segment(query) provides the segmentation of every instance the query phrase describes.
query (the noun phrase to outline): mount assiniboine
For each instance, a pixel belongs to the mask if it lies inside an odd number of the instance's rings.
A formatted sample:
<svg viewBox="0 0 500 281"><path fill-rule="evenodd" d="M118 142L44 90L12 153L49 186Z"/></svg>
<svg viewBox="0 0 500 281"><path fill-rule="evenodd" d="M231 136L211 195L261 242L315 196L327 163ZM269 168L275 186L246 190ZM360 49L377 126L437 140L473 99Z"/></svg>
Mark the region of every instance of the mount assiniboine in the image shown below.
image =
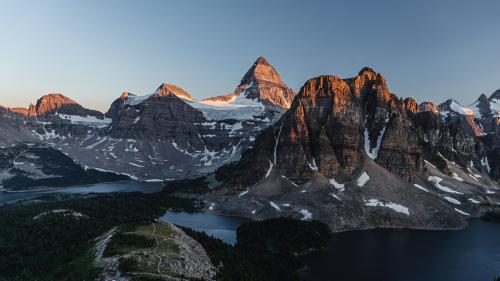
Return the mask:
<svg viewBox="0 0 500 281"><path fill-rule="evenodd" d="M181 190L177 192L203 198L209 211L258 218L285 216L322 220L336 230L379 227L454 228L462 226L465 218L477 216L489 209L499 207L500 199L497 182L500 176L500 90L488 97L484 95L467 108L452 99L438 105L428 102L418 103L412 98L402 99L391 93L383 75L365 67L356 77L345 79L327 75L308 80L296 95L281 79L276 70L263 58L258 58L232 93L198 101L178 86L163 83L150 95L137 95L126 92L116 99L105 114L84 108L74 101L60 94L45 95L28 108L0 108L0 144L2 151L0 178L3 186L17 177L26 182L61 177L55 169L48 169L34 149L52 150L73 160L82 170L110 172L141 180L170 180L203 177L207 189L196 189L196 194Z"/></svg>

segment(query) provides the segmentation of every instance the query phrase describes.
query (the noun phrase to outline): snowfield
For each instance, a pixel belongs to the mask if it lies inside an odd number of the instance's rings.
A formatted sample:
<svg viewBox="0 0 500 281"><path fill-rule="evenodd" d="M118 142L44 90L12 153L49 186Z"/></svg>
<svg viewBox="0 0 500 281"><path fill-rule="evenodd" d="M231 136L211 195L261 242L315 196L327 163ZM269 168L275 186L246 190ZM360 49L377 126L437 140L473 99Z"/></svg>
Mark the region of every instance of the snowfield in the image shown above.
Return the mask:
<svg viewBox="0 0 500 281"><path fill-rule="evenodd" d="M64 120L68 120L73 124L86 126L91 127L99 128L103 128L109 125L112 121L110 118L98 119L97 117L93 116L87 116L69 115L57 113L55 114L60 118Z"/></svg>
<svg viewBox="0 0 500 281"><path fill-rule="evenodd" d="M254 116L262 116L265 110L265 105L256 99L255 100L246 98L245 93L241 93L237 96L234 96L230 99L226 101L213 101L207 100L203 101L185 100L188 104L202 112L204 117L208 120L224 120L229 119L242 120L250 120L254 119Z"/></svg>

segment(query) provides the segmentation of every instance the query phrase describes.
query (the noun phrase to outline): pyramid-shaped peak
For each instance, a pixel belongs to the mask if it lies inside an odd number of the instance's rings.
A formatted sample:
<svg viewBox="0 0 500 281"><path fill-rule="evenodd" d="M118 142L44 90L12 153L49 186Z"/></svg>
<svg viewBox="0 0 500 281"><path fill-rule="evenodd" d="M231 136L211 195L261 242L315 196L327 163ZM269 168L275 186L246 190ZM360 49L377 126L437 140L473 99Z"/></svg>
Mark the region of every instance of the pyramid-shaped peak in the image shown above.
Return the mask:
<svg viewBox="0 0 500 281"><path fill-rule="evenodd" d="M488 96L487 98L486 94L482 93L479 97L477 101L480 102L488 102Z"/></svg>
<svg viewBox="0 0 500 281"><path fill-rule="evenodd" d="M262 65L271 66L271 64L262 56L261 56L255 61L254 65Z"/></svg>
<svg viewBox="0 0 500 281"><path fill-rule="evenodd" d="M159 86L155 92L156 97L157 96L164 96L170 94L172 94L178 97L186 99L191 100L193 99L191 95L187 92L181 88L177 86L170 84L164 83Z"/></svg>
<svg viewBox="0 0 500 281"><path fill-rule="evenodd" d="M282 81L280 75L272 65L263 57L259 57L243 77L233 93L227 96L228 99L243 93L247 99L258 99L274 105L276 105L282 108L289 108L295 95L293 91Z"/></svg>
<svg viewBox="0 0 500 281"><path fill-rule="evenodd" d="M263 57L259 57L251 67L246 73L242 79L240 85L249 85L256 80L265 81L282 84L283 83L280 76L274 67Z"/></svg>

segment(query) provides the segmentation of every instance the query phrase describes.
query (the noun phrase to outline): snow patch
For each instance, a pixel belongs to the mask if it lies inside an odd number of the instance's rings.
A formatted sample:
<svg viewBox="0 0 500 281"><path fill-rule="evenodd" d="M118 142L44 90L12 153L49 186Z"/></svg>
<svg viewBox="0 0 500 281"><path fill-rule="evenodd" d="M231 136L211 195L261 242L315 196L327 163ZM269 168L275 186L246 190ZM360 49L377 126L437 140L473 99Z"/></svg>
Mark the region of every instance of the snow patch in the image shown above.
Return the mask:
<svg viewBox="0 0 500 281"><path fill-rule="evenodd" d="M342 200L338 197L338 196L333 193L330 193L331 196L336 199L340 201Z"/></svg>
<svg viewBox="0 0 500 281"><path fill-rule="evenodd" d="M335 188L341 192L343 192L345 189L345 185L343 184L341 184L335 181L336 180L332 177L329 181L331 182L329 183L335 187Z"/></svg>
<svg viewBox="0 0 500 281"><path fill-rule="evenodd" d="M436 169L436 166L434 165L430 162L426 160L424 160L425 163L430 166Z"/></svg>
<svg viewBox="0 0 500 281"><path fill-rule="evenodd" d="M454 208L455 211L461 214L466 216L470 216L470 214L460 210L461 209Z"/></svg>
<svg viewBox="0 0 500 281"><path fill-rule="evenodd" d="M281 210L279 206L275 203L273 201L269 201L269 203L271 206L272 207L278 211L281 212Z"/></svg>
<svg viewBox="0 0 500 281"><path fill-rule="evenodd" d="M452 173L452 178L459 181L463 182L464 181L463 178L459 177L457 173Z"/></svg>
<svg viewBox="0 0 500 281"><path fill-rule="evenodd" d="M359 187L363 187L369 180L370 179L369 175L365 172L363 172L359 178L357 180L357 184Z"/></svg>
<svg viewBox="0 0 500 281"><path fill-rule="evenodd" d="M454 198L450 197L444 196L444 200L445 199L449 202L453 204L460 205L461 203L461 202Z"/></svg>
<svg viewBox="0 0 500 281"><path fill-rule="evenodd" d="M382 202L377 199L370 199L367 201L365 201L365 205L367 206L374 207L382 207L389 208L397 212L402 213L409 216L410 214L409 209L406 207L402 205L391 202L386 203Z"/></svg>
<svg viewBox="0 0 500 281"><path fill-rule="evenodd" d="M277 137L275 139L274 153L273 158L274 156L273 160L275 166L276 165L277 157L277 151L278 143L282 130L284 122L285 121L283 121L280 126L280 127Z"/></svg>
<svg viewBox="0 0 500 281"><path fill-rule="evenodd" d="M302 220L311 220L312 218L312 213L311 213L307 210L304 209L300 210L300 214L302 214L303 218L302 216Z"/></svg>
<svg viewBox="0 0 500 281"><path fill-rule="evenodd" d="M106 141L107 139L108 138L104 137L97 142L93 144L86 147L84 148L88 149L92 149L98 145Z"/></svg>
<svg viewBox="0 0 500 281"><path fill-rule="evenodd" d="M374 148L371 148L368 129L366 128L365 127L364 136L364 145L366 154L372 159L376 159L385 133L387 126L388 121L389 123L389 116L387 116L385 120L385 124L381 131L379 132L376 145Z"/></svg>
<svg viewBox="0 0 500 281"><path fill-rule="evenodd" d="M445 192L457 194L462 194L464 193L458 192L440 184L443 180L442 178L435 176L429 176L428 179L428 181L432 182L436 188L437 188Z"/></svg>
<svg viewBox="0 0 500 281"><path fill-rule="evenodd" d="M428 192L429 192L429 190L425 188L418 184L414 184L415 187L423 191Z"/></svg>
<svg viewBox="0 0 500 281"><path fill-rule="evenodd" d="M469 198L468 200L473 203L476 204L480 204L480 202L472 198Z"/></svg>
<svg viewBox="0 0 500 281"><path fill-rule="evenodd" d="M287 176L281 175L282 178L288 181L294 185L296 187L298 187L298 185L286 177Z"/></svg>
<svg viewBox="0 0 500 281"><path fill-rule="evenodd" d="M308 161L309 168L313 171L318 171L318 168L315 161L315 158L313 158L312 161L312 163L309 163Z"/></svg>
<svg viewBox="0 0 500 281"><path fill-rule="evenodd" d="M269 163L270 165L268 171L267 170L265 177L263 178L266 178L270 175L273 168L273 164L269 159Z"/></svg>
<svg viewBox="0 0 500 281"><path fill-rule="evenodd" d="M481 162L482 166L486 167L486 168L489 174L491 170L488 159L489 158L485 157L481 159Z"/></svg>

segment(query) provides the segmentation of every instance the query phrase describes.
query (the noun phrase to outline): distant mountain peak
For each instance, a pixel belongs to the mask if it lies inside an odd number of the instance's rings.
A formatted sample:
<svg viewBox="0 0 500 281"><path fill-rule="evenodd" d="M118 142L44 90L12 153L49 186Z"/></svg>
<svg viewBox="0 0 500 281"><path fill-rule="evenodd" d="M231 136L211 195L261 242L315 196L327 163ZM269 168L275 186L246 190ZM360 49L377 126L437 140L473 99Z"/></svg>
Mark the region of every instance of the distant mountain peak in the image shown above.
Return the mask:
<svg viewBox="0 0 500 281"><path fill-rule="evenodd" d="M488 101L488 98L486 94L482 93L479 97L478 100L479 102L484 101Z"/></svg>
<svg viewBox="0 0 500 281"><path fill-rule="evenodd" d="M377 72L372 69L371 67L366 66L364 67L359 71L358 76L361 76L368 73L377 75Z"/></svg>
<svg viewBox="0 0 500 281"><path fill-rule="evenodd" d="M74 107L75 106L79 106L77 102L59 93L52 93L45 95L38 99L35 107L36 115L42 115L57 112L58 110L68 106Z"/></svg>
<svg viewBox="0 0 500 281"><path fill-rule="evenodd" d="M289 108L294 97L295 93L282 81L280 76L274 67L263 57L259 57L252 66L246 73L242 79L239 85L234 91L233 95L239 95L243 93L248 99L256 99L276 105L283 108Z"/></svg>
<svg viewBox="0 0 500 281"><path fill-rule="evenodd" d="M156 96L163 96L167 95L172 94L178 97L190 100L194 99L193 98L190 94L181 88L177 86L170 84L162 83L157 89L154 94Z"/></svg>
<svg viewBox="0 0 500 281"><path fill-rule="evenodd" d="M127 98L131 95L134 96L134 95L128 92L123 92L120 97L120 99L123 99L121 100L126 99L124 100L129 99Z"/></svg>

